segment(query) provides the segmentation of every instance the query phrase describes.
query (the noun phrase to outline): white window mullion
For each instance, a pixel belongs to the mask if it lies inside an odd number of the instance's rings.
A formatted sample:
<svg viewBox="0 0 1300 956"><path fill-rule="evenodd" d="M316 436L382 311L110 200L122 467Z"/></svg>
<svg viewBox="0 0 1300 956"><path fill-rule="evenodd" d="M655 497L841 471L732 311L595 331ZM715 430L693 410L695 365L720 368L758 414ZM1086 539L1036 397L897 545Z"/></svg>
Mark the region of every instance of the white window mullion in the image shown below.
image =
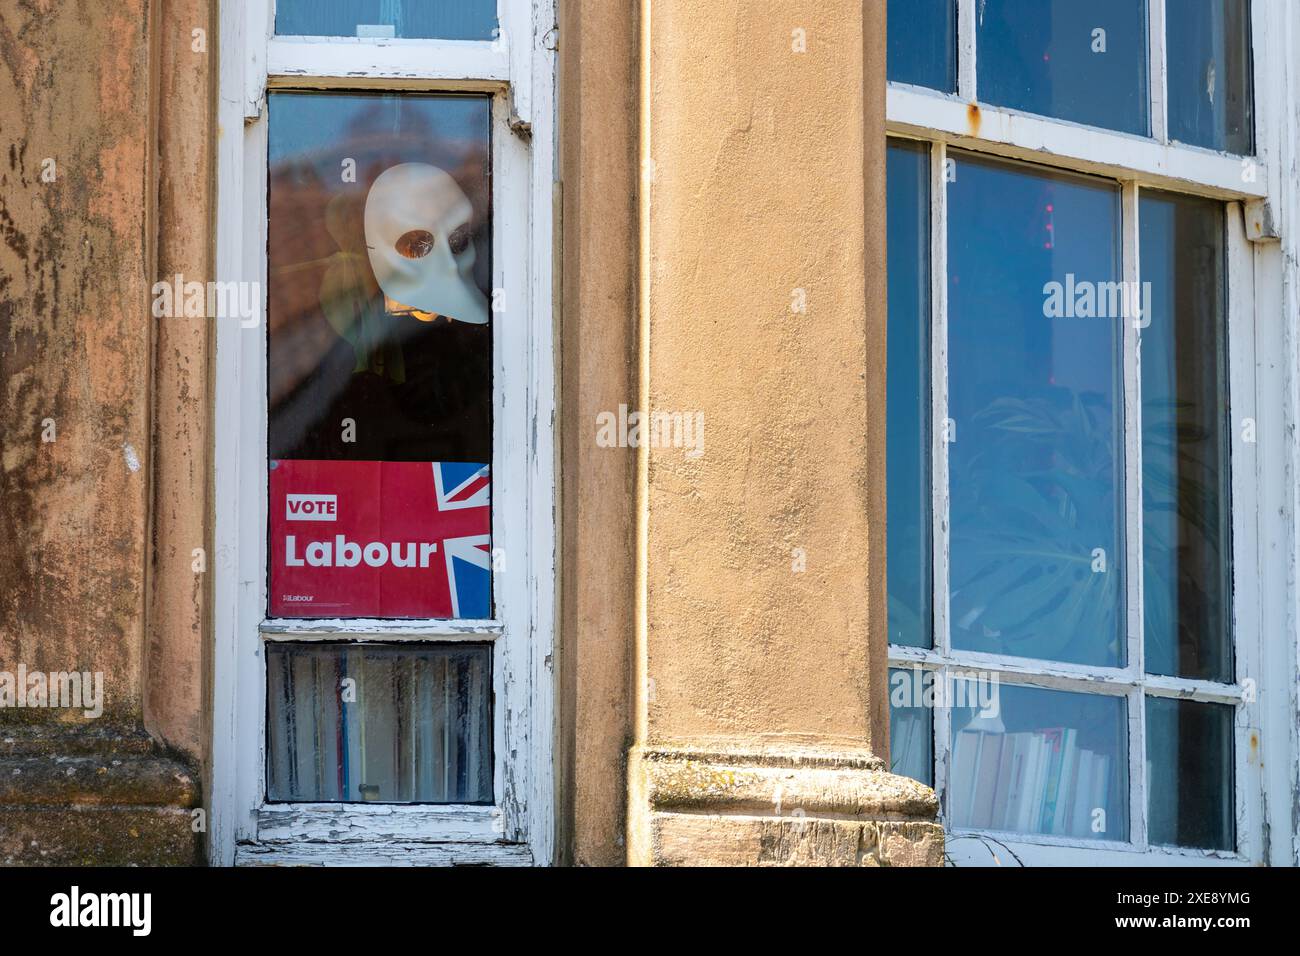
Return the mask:
<svg viewBox="0 0 1300 956"><path fill-rule="evenodd" d="M1166 20L1166 0L1148 0L1148 42L1150 125L1151 137L1158 143L1168 143Z"/></svg>
<svg viewBox="0 0 1300 956"><path fill-rule="evenodd" d="M934 789L941 801L941 822L947 830L950 826L951 803L949 799L951 776L952 709L950 705L952 686L949 666L946 662L932 672L935 685L937 704L933 707ZM938 693L944 694L942 698L937 697Z"/></svg>
<svg viewBox="0 0 1300 956"><path fill-rule="evenodd" d="M930 228L931 244L930 266L931 312L930 320L932 425L931 431L932 533L932 645L945 658L951 653L949 610L949 581L950 519L948 473L949 444L948 399L947 274L947 156L945 143L937 142L932 145L930 186L931 210Z"/></svg>
<svg viewBox="0 0 1300 956"><path fill-rule="evenodd" d="M1129 795L1130 805L1129 840L1136 848L1144 850L1148 847L1148 801L1147 794L1148 782L1145 741L1146 737L1144 689L1139 683L1129 693L1127 703L1129 712L1127 716L1129 747Z"/></svg>
<svg viewBox="0 0 1300 956"><path fill-rule="evenodd" d="M270 38L274 31L273 15L273 0L246 0L241 4L233 4L228 15L237 25L236 30L241 36L244 53L244 92L243 115L246 120L256 119L264 109L267 84L267 58Z"/></svg>
<svg viewBox="0 0 1300 956"><path fill-rule="evenodd" d="M932 544L932 647L945 663L935 671L936 690L944 694L943 705L933 707L934 787L941 800L941 817L946 827L950 804L951 709L947 704L951 681L947 660L951 652L949 609L950 501L948 479L948 429L947 242L947 175L948 159L945 143L934 142L931 149L930 186L931 211L930 218L931 252L930 256L931 418Z"/></svg>
<svg viewBox="0 0 1300 956"><path fill-rule="evenodd" d="M558 198L554 125L556 110L556 43L548 42L547 33L556 26L555 0L537 0L527 6L534 20L527 44L531 140L535 145L529 152L529 290L528 395L525 417L529 423L546 423L556 420L557 374L555 331L555 271L550 253L554 240ZM556 531L552 515L556 498L557 452L553 428L534 426L529 437L532 445L527 478L528 522L526 531L528 616L530 628L526 635L530 678L527 711L530 717L533 755L549 754L557 732L554 694L540 692L553 681L554 633L557 605ZM555 856L555 785L554 760L535 758L529 770L527 802L529 838L536 861L549 863ZM515 83L523 83L522 73L516 73Z"/></svg>
<svg viewBox="0 0 1300 956"><path fill-rule="evenodd" d="M533 118L533 53L538 25L534 23L534 15L541 21L542 9L534 10L533 4L527 0L499 0L499 24L504 44L499 42L493 45L499 48L503 47L508 57L512 80L511 91L511 123L531 126ZM553 24L553 14L550 19Z"/></svg>
<svg viewBox="0 0 1300 956"><path fill-rule="evenodd" d="M977 102L976 41L976 0L958 0L957 48L958 52L958 94L961 99L970 102Z"/></svg>
<svg viewBox="0 0 1300 956"><path fill-rule="evenodd" d="M1123 280L1128 307L1122 310L1124 424L1125 588L1124 592L1127 654L1126 668L1138 681L1128 696L1130 839L1135 846L1145 848L1147 844L1147 795L1145 736L1145 706L1142 683L1145 672L1144 647L1143 582L1141 396L1141 327L1151 316L1137 314L1146 302L1141 295L1139 189L1134 181L1122 185Z"/></svg>
<svg viewBox="0 0 1300 956"><path fill-rule="evenodd" d="M1139 677L1145 673L1143 642L1142 508L1141 375L1141 326L1151 318L1137 313L1146 303L1140 292L1140 259L1139 188L1133 181L1122 185L1122 267L1127 308L1123 309L1122 346L1123 361L1124 433L1125 573L1127 669Z"/></svg>
<svg viewBox="0 0 1300 956"><path fill-rule="evenodd" d="M1226 236L1228 393L1229 436L1228 454L1232 508L1231 591L1234 684L1244 691L1236 709L1233 794L1238 852L1251 859L1268 858L1261 834L1264 815L1265 760L1262 744L1265 727L1277 717L1276 727L1285 728L1288 724L1285 695L1269 694L1268 700L1282 703L1266 717L1262 712L1266 700L1258 693L1265 672L1266 632L1261 612L1265 604L1262 574L1256 572L1266 557L1260 553L1260 476L1258 472L1256 351L1255 246L1247 240L1242 205L1233 203L1227 206L1225 217Z"/></svg>

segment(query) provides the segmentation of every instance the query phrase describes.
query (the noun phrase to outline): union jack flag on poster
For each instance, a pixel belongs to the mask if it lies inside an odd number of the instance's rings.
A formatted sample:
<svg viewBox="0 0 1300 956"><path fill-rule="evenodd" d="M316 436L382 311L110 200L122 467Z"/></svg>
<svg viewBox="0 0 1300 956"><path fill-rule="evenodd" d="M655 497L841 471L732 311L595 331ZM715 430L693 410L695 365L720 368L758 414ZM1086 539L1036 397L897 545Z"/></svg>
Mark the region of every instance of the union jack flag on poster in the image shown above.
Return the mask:
<svg viewBox="0 0 1300 956"><path fill-rule="evenodd" d="M486 464L450 462L366 462L281 460L271 462L269 489L271 537L270 615L277 617L310 618L350 617L480 619L491 617L490 471Z"/></svg>

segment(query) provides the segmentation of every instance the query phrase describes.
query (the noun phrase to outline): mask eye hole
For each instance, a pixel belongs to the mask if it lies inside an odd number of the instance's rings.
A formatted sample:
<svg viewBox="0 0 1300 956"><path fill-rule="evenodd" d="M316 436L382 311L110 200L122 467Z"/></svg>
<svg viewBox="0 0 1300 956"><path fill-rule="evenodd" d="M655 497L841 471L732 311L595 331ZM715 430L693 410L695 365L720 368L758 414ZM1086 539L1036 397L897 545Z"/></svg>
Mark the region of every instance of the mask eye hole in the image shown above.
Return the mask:
<svg viewBox="0 0 1300 956"><path fill-rule="evenodd" d="M411 230L399 237L395 244L396 251L405 258L412 259L419 259L429 255L435 243L435 236L426 230Z"/></svg>
<svg viewBox="0 0 1300 956"><path fill-rule="evenodd" d="M472 235L469 223L465 223L454 231L448 238L448 245L453 255L459 255L468 248Z"/></svg>

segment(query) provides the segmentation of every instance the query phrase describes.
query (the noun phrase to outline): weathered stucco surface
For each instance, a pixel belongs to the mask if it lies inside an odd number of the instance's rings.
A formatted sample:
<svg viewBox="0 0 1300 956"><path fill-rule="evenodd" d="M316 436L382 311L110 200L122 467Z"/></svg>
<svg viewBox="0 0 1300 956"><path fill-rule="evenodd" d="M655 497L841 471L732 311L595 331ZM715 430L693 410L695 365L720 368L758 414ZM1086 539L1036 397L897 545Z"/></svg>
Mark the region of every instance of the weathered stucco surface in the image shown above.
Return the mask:
<svg viewBox="0 0 1300 956"><path fill-rule="evenodd" d="M0 863L190 863L202 854L192 811L200 791L192 760L202 757L206 735L202 697L204 577L192 571L193 549L204 546L207 474L206 322L156 327L149 294L158 269L207 278L210 204L209 53L195 49L194 29L208 27L208 0L161 5L143 0L98 4L33 1L7 4L0 16L0 476L0 670L103 672L103 716L88 717L82 708L0 710Z"/></svg>
<svg viewBox="0 0 1300 956"><path fill-rule="evenodd" d="M126 721L140 713L149 451L148 384L151 336L147 302L151 256L148 192L151 188L147 0L122 0L108 5L45 2L7 4L0 24L0 304L0 665L10 670L23 661L30 669L103 671L107 711Z"/></svg>
<svg viewBox="0 0 1300 956"><path fill-rule="evenodd" d="M558 767L564 787L559 843L568 861L581 865L619 865L624 861L625 755L630 742L632 701L630 673L633 634L635 450L598 447L594 440L597 415L635 401L635 321L637 142L636 19L623 4L561 2L560 57L561 178L563 183L560 437L561 539L561 749Z"/></svg>
<svg viewBox="0 0 1300 956"><path fill-rule="evenodd" d="M863 91L883 82L883 30L865 62L863 16L883 22L883 5L841 0L774 5L730 0L654 0L651 28L650 122L649 401L650 409L704 412L704 454L692 459L678 447L649 450L646 677L654 682L647 708L647 741L713 736L812 735L850 739L884 754L884 658L885 611L883 551L870 547L885 517L882 477L885 304L880 283L868 290L868 233L884 232L883 201L864 206L864 110L884 105ZM883 138L883 112L866 116L876 138ZM883 198L883 178L870 195Z"/></svg>
<svg viewBox="0 0 1300 956"><path fill-rule="evenodd" d="M168 3L152 46L147 1L106 5L10 4L0 21L0 236L0 540L0 668L104 671L106 707L116 721L139 724L142 714L165 741L198 755L204 747L202 692L204 575L192 571L193 549L205 547L207 469L207 322L201 319L153 321L149 290L158 275L206 279L211 232L209 3L205 0Z"/></svg>
<svg viewBox="0 0 1300 956"><path fill-rule="evenodd" d="M153 418L154 459L149 603L145 651L144 714L147 728L168 743L198 756L207 753L209 726L204 702L208 599L213 561L208 551L211 321L197 317L159 320L155 329ZM160 28L158 91L158 280L182 274L186 281L207 281L212 275L214 205L213 152L216 137L212 106L216 76L216 53L211 44L216 32L209 0L176 0L165 5Z"/></svg>

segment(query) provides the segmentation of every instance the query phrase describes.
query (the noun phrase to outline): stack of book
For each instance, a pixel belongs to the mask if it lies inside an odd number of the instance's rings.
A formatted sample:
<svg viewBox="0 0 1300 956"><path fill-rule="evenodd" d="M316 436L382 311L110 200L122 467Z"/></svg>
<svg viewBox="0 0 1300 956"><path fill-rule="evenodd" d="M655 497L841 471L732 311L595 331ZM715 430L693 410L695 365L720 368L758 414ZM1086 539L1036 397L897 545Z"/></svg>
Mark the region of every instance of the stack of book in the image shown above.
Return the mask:
<svg viewBox="0 0 1300 956"><path fill-rule="evenodd" d="M1094 809L1108 809L1112 756L1078 747L1075 729L1053 728L1028 732L992 733L966 730L958 733L953 753L949 802L953 825L960 827L1096 838L1104 838L1105 833L1094 829ZM1105 814L1095 818L1104 828Z"/></svg>

